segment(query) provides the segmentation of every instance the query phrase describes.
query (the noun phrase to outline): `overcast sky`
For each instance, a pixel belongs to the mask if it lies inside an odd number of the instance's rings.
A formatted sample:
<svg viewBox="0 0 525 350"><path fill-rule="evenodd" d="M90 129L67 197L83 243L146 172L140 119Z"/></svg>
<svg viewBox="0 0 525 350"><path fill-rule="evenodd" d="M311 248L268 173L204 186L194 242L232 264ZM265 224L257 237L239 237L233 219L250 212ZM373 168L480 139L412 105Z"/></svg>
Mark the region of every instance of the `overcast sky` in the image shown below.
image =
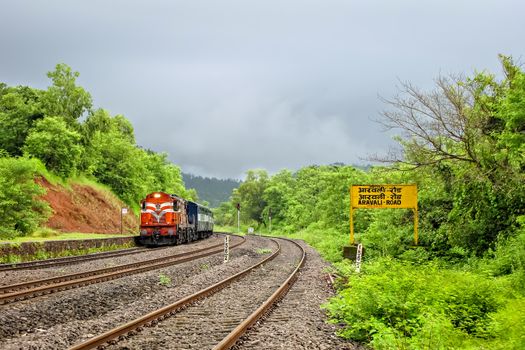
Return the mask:
<svg viewBox="0 0 525 350"><path fill-rule="evenodd" d="M296 169L302 166L339 162L359 164L367 154L386 152L392 140L375 121L386 107L378 99L379 95L388 98L395 94L399 80L411 82L423 88L431 88L435 77L452 73L470 73L485 69L499 74L498 53L510 55L523 63L525 52L525 2L521 0L361 0L258 0L114 1L110 0L14 1L0 0L0 82L44 88L50 85L45 73L62 61L81 73L78 83L92 94L95 107L102 107L114 114L123 114L134 124L138 145L164 153L184 171L206 176L239 177L250 168L264 168L272 172L285 168Z"/></svg>

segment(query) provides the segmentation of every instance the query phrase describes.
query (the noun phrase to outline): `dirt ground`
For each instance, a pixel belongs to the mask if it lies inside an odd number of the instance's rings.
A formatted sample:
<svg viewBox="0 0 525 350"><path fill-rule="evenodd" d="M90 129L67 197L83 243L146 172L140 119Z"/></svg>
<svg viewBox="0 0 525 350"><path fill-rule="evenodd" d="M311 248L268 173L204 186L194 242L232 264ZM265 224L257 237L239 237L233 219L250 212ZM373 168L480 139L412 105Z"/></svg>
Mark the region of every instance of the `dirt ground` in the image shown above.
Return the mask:
<svg viewBox="0 0 525 350"><path fill-rule="evenodd" d="M47 193L42 198L48 202L52 208L53 212L45 226L63 232L108 233L120 233L120 216L121 208L126 206L123 202L110 193L96 189L88 185L78 184L71 184L71 190L60 185L53 185L43 177L36 181L46 189ZM136 233L138 229L138 219L129 209L127 214L123 216L123 233Z"/></svg>

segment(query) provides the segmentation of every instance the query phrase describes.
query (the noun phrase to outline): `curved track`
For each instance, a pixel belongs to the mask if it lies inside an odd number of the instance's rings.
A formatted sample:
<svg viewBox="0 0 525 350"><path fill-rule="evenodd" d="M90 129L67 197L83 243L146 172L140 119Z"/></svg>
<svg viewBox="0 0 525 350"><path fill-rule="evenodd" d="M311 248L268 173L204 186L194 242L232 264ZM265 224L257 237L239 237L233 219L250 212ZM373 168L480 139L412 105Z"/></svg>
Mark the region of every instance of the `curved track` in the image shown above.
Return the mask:
<svg viewBox="0 0 525 350"><path fill-rule="evenodd" d="M123 345L129 348L152 348L156 347L167 348L175 346L182 349L187 348L210 349L229 349L239 337L272 307L275 302L284 296L296 279L299 270L305 262L306 253L300 245L290 240L279 239L285 247L285 253L281 254L283 250L280 243L276 239L272 239L277 248L275 252L256 264L234 275L171 304L111 330L87 341L74 346L69 350L100 348L121 340L132 343ZM151 327L136 337L132 336L145 329L143 327ZM176 337L176 339L162 340L166 338ZM159 323L160 327L152 327ZM158 332L164 333L161 337Z"/></svg>
<svg viewBox="0 0 525 350"><path fill-rule="evenodd" d="M222 252L222 243L189 252L176 254L164 257L158 258L122 265L112 267L56 277L3 286L0 286L0 304L6 304L43 295L87 285L106 281L134 274L148 271L182 263ZM239 241L231 245L231 249L245 243L245 237L240 237Z"/></svg>

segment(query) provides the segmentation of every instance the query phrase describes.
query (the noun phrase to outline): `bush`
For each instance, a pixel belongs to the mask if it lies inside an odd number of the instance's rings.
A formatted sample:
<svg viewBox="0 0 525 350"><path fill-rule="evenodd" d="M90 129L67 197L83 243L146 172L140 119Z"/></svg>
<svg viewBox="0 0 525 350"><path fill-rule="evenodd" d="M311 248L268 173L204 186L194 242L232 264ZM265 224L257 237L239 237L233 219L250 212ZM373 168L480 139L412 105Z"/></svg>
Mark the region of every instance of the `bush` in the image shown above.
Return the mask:
<svg viewBox="0 0 525 350"><path fill-rule="evenodd" d="M525 293L525 216L521 216L517 221L521 223L521 227L517 232L516 236L507 239L503 239L499 241L494 251L489 251L485 259L480 262L478 269L493 276L502 276L511 274L510 278L515 288Z"/></svg>
<svg viewBox="0 0 525 350"><path fill-rule="evenodd" d="M497 315L512 298L512 289L507 279L495 279L468 272L441 269L434 263L419 266L411 263L386 258L378 260L363 266L363 274L350 273L348 284L337 297L333 298L325 306L334 322L345 324L339 335L346 338L369 343L376 349L415 349L464 348L487 340L496 336L493 315Z"/></svg>
<svg viewBox="0 0 525 350"><path fill-rule="evenodd" d="M5 158L0 158L0 225L1 229L0 234L0 238L13 238L20 235L26 235L33 232L37 228L39 224L47 220L50 210L47 203L38 199L39 196L45 193L45 190L35 183L34 179L41 164L36 160L31 160L23 158Z"/></svg>
<svg viewBox="0 0 525 350"><path fill-rule="evenodd" d="M497 339L491 348L494 349L525 349L525 298L520 298L508 304L505 308L500 310L492 316L490 328L490 335Z"/></svg>

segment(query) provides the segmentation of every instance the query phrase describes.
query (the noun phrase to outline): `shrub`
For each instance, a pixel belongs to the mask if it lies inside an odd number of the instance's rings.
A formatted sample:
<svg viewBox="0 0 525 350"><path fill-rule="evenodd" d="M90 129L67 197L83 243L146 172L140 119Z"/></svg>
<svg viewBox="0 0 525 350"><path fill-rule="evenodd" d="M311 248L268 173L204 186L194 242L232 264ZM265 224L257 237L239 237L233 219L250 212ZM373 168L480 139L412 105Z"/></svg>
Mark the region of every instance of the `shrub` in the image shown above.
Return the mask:
<svg viewBox="0 0 525 350"><path fill-rule="evenodd" d="M481 263L480 269L494 276L501 276L511 274L511 279L515 287L522 292L525 292L525 216L521 216L517 221L521 223L521 227L517 232L516 236L499 241L495 250L490 252L486 258Z"/></svg>
<svg viewBox="0 0 525 350"><path fill-rule="evenodd" d="M525 349L525 298L522 297L509 303L506 307L500 310L491 317L491 323L489 329L491 336L497 338L497 342L494 342L492 349L517 349Z"/></svg>
<svg viewBox="0 0 525 350"><path fill-rule="evenodd" d="M492 315L498 312L512 297L512 290L507 280L490 278L469 272L440 269L436 264L430 263L420 266L410 263L386 258L378 260L363 266L364 274L350 273L347 286L338 296L330 300L325 306L334 322L345 324L339 335L349 339L370 343L375 349L400 348L411 349L430 348L453 348L457 346L466 346L491 337L494 333Z"/></svg>

